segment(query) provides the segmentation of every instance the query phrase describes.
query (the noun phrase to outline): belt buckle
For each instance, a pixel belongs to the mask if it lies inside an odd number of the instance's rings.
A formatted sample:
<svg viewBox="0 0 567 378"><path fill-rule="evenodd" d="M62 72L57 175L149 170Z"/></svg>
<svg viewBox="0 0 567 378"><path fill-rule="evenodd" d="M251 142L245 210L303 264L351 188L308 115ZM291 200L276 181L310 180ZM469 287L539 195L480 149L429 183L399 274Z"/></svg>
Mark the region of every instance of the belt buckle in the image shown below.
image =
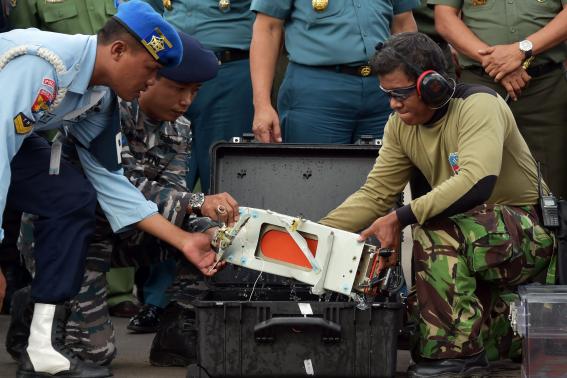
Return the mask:
<svg viewBox="0 0 567 378"><path fill-rule="evenodd" d="M371 75L372 71L372 70L371 66L367 65L362 65L364 66L360 66L358 70L359 74L363 77L367 77Z"/></svg>

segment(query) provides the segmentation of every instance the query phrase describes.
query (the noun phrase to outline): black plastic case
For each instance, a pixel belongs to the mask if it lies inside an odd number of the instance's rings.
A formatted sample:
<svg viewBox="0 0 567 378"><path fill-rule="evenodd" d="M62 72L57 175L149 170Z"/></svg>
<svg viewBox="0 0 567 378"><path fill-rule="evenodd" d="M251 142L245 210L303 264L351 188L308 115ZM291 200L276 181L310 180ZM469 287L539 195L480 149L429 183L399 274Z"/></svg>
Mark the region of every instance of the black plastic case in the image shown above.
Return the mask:
<svg viewBox="0 0 567 378"><path fill-rule="evenodd" d="M386 298L364 310L357 309L357 303L344 296L334 293L320 298L310 294L307 286L264 274L258 279L258 272L232 266L228 267L210 282L212 288L202 299L194 301L198 330L198 363L189 367L187 377L245 376L250 377L288 377L309 375L335 377L394 377L396 365L397 338L401 325L401 305L399 301ZM343 201L363 184L378 155L379 145L321 145L238 143L221 142L211 149L212 159L211 189L212 193L227 192L236 198L241 206L264 208L290 215L300 215L315 222Z"/></svg>

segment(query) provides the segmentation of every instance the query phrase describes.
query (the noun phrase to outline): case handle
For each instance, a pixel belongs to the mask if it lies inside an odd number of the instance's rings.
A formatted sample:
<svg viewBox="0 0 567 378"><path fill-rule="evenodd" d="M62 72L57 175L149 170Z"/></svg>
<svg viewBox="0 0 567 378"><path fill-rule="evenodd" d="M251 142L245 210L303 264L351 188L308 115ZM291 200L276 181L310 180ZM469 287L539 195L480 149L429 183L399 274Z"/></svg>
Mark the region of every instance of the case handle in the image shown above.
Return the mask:
<svg viewBox="0 0 567 378"><path fill-rule="evenodd" d="M274 336L270 331L278 327L295 328L304 328L309 329L318 328L324 331L322 339L325 342L339 342L341 337L341 326L334 322L318 317L274 317L259 323L254 326L254 335L257 342L271 342L274 340Z"/></svg>

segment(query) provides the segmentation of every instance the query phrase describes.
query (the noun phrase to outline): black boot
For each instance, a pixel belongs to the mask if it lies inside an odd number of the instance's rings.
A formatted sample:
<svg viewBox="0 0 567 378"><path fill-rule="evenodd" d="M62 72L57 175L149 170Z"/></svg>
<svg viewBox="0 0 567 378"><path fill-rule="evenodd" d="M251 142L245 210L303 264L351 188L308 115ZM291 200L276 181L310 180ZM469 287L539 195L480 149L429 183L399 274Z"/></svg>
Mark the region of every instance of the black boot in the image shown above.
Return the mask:
<svg viewBox="0 0 567 378"><path fill-rule="evenodd" d="M484 351L473 356L453 359L444 359L434 360L422 359L416 364L409 367L408 372L408 377L413 378L440 377L457 377L461 378L468 377L478 378L483 377L489 377L489 373L488 368L489 364Z"/></svg>
<svg viewBox="0 0 567 378"><path fill-rule="evenodd" d="M65 329L68 313L68 309L63 305L59 305L35 303L33 316L30 328L30 334L27 348L21 355L20 362L16 377L20 378L29 377L50 377L54 376L72 378L97 378L112 377L110 369L81 361L72 351L65 347Z"/></svg>
<svg viewBox="0 0 567 378"><path fill-rule="evenodd" d="M176 302L170 302L162 315L159 327L156 335L152 343L150 354L150 363L155 366L186 366L192 363L196 362L196 354L197 332L195 324L195 314L193 309L183 307Z"/></svg>
<svg viewBox="0 0 567 378"><path fill-rule="evenodd" d="M149 304L145 304L136 315L131 318L128 325L127 324L127 329L132 331L135 333L152 333L157 332L160 320L160 317L163 312L163 309L154 305Z"/></svg>
<svg viewBox="0 0 567 378"><path fill-rule="evenodd" d="M26 348L28 343L30 325L32 320L33 310L33 304L31 301L30 293L31 287L27 286L18 290L13 294L12 301L10 322L5 341L6 349L11 356L17 361L21 358L20 357Z"/></svg>

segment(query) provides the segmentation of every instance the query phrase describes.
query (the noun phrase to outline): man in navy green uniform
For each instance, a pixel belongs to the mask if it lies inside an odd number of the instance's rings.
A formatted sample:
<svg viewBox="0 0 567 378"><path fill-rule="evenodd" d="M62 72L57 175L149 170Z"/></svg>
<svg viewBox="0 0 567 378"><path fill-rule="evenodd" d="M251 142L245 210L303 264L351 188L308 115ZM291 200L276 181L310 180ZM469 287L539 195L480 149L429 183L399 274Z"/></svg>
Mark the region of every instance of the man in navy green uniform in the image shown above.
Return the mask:
<svg viewBox="0 0 567 378"><path fill-rule="evenodd" d="M306 1L300 0L253 0L251 9L257 13L251 47L251 68L253 84L255 110L253 128L256 138L263 142L352 143L365 134L381 139L384 125L390 112L386 96L375 90L375 79L368 62L374 52L374 45L387 39L391 33L416 30L416 26L410 10L420 4L418 0L392 0L384 1L362 0L354 2L331 0ZM270 94L278 55L284 39L285 28L285 46L289 55L289 65L278 96L278 114L271 105Z"/></svg>
<svg viewBox="0 0 567 378"><path fill-rule="evenodd" d="M192 188L200 177L202 191L208 193L210 186L210 173L209 150L215 142L242 136L242 134L251 132L253 115L249 60L249 49L252 32L252 26L255 16L250 10L251 0L146 0L157 9L162 9L164 18L178 29L195 37L207 48L213 50L222 64L217 77L202 86L198 97L186 115L192 124L192 154L189 164L188 187Z"/></svg>
<svg viewBox="0 0 567 378"><path fill-rule="evenodd" d="M15 0L9 15L9 21L12 28L22 28L35 27L42 30L68 34L95 34L104 24L108 18L116 14L116 0Z"/></svg>
<svg viewBox="0 0 567 378"><path fill-rule="evenodd" d="M463 82L483 84L499 92L502 96L509 95L511 100L509 104L519 128L536 160L540 162L544 178L550 185L552 192L567 199L567 165L564 158L564 149L567 142L567 81L562 63L567 57L567 46L564 42L567 38L567 0L523 0L509 1L487 0L430 0L429 4L435 4L435 18L437 31L460 53L460 61L463 67L461 78ZM522 68L523 63L530 66Z"/></svg>
<svg viewBox="0 0 567 378"><path fill-rule="evenodd" d="M453 377L486 374L488 364L480 331L485 317L491 312L490 303L478 290L484 285L504 290L532 280L547 268L553 253L554 240L551 232L542 225L538 209L538 179L536 163L518 129L512 113L502 97L487 87L465 84L455 86L444 71L444 57L436 43L422 33L403 33L390 38L373 58L372 65L379 78L382 91L390 97L390 105L395 112L388 121L380 154L364 185L322 220L323 224L355 232L362 229L360 241L375 235L384 247L394 248L399 245L400 230L411 224L414 242L413 257L417 295L416 314L418 327L414 358L417 364L409 368L409 377ZM389 213L399 193L404 189L414 169L420 170L432 189L401 208ZM542 182L543 192L548 192L547 186Z"/></svg>

